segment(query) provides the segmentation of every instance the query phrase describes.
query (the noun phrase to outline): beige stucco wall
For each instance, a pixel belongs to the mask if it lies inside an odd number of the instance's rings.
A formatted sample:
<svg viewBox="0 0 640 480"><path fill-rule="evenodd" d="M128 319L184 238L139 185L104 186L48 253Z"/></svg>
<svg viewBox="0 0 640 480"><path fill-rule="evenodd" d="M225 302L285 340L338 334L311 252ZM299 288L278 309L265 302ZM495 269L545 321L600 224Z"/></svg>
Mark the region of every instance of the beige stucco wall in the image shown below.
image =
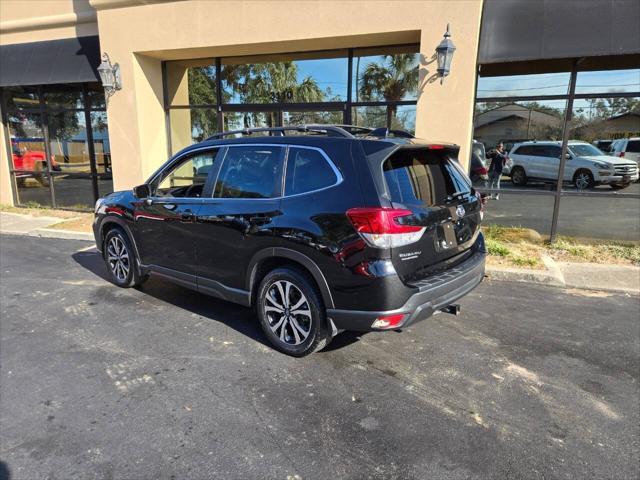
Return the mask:
<svg viewBox="0 0 640 480"><path fill-rule="evenodd" d="M416 131L418 136L431 139L452 141L461 145L461 158L466 159L471 139L476 58L482 0L384 1L270 1L189 0L148 5L131 6L125 1L116 6L109 0L91 0L92 6L96 7L101 46L121 68L123 88L110 99L108 114L115 189L128 188L141 182L167 158L167 137L162 100L161 60L312 50L413 42L420 42L423 59L421 70L422 85L417 108ZM436 66L432 59L435 48L441 40L447 24L451 24L452 38L457 47L450 75L441 86L439 81L432 81ZM105 2L110 8L103 9Z"/></svg>
<svg viewBox="0 0 640 480"><path fill-rule="evenodd" d="M168 157L162 82L162 60L257 54L412 43L419 43L422 59L420 92L417 105L416 136L433 140L451 141L461 145L461 160L466 161L471 140L476 61L482 4L482 0L367 0L252 0L31 0L0 0L0 44L17 43L94 34L97 26L102 51L108 52L112 61L120 63L123 86L109 101L108 116L115 189L125 189L140 183ZM435 76L434 50L442 38L448 22L451 26L452 38L457 48L450 75L442 86ZM173 140L185 144L184 132L175 131ZM0 189L6 191L9 182L2 182ZM187 112L182 122L188 122Z"/></svg>
<svg viewBox="0 0 640 480"><path fill-rule="evenodd" d="M96 10L90 5L88 0L0 0L0 44L9 44L33 42L93 35L98 33Z"/></svg>

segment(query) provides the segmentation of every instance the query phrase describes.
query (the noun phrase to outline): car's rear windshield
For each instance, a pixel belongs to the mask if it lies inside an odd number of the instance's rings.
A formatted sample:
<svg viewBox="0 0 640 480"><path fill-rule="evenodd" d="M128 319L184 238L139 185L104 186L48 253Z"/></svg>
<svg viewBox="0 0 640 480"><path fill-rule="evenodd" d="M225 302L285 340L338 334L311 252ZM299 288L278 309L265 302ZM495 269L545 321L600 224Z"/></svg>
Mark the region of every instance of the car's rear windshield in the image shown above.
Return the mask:
<svg viewBox="0 0 640 480"><path fill-rule="evenodd" d="M447 197L470 193L471 187L462 170L455 167L453 161L449 160L441 151L408 149L398 151L386 160L383 166L384 176L392 202L409 205L421 205L432 206L446 204L451 198Z"/></svg>

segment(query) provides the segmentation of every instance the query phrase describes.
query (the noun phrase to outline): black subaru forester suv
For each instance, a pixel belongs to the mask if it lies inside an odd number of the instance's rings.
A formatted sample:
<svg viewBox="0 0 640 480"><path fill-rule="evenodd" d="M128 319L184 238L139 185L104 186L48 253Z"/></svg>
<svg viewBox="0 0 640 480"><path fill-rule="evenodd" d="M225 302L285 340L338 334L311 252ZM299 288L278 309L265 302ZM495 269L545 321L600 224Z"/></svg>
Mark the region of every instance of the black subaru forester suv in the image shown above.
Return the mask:
<svg viewBox="0 0 640 480"><path fill-rule="evenodd" d="M146 183L129 191L115 192L96 202L94 234L113 283L124 288L140 285L150 273L215 297L255 308L264 333L276 349L300 357L322 348L340 331L398 330L441 311L458 312L454 303L480 283L484 276L485 246L480 227L483 203L456 159L458 150L456 145L418 141L405 132L322 125L245 130L223 133L184 149L164 164Z"/></svg>

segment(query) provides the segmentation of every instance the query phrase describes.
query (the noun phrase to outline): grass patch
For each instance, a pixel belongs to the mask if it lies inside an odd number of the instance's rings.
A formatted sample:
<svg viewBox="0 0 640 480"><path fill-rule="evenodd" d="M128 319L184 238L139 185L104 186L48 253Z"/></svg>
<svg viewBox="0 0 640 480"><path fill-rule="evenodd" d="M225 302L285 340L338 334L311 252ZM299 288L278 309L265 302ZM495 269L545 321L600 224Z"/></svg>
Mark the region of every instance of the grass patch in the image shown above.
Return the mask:
<svg viewBox="0 0 640 480"><path fill-rule="evenodd" d="M86 212L88 213L74 211L53 209L49 207L44 207L36 203L31 206L17 207L8 205L0 204L0 212L4 212L13 213L36 216L42 216L55 217L65 219L77 218L83 215L92 215L92 213Z"/></svg>
<svg viewBox="0 0 640 480"><path fill-rule="evenodd" d="M485 241L488 253L491 255L504 257L509 256L510 252L509 248L499 241L490 238L486 238Z"/></svg>
<svg viewBox="0 0 640 480"><path fill-rule="evenodd" d="M636 265L640 265L640 245L621 242L605 242L589 244L581 243L575 239L570 237L560 237L553 243L546 246L550 254L557 260L590 262L595 263L626 263Z"/></svg>
<svg viewBox="0 0 640 480"><path fill-rule="evenodd" d="M511 255L511 262L517 266L526 267L536 267L540 266L540 259L533 257L525 257L517 255Z"/></svg>
<svg viewBox="0 0 640 480"><path fill-rule="evenodd" d="M605 264L623 264L640 266L640 244L610 241L591 242L583 241L570 237L560 236L552 245L545 241L538 233L530 229L519 227L505 227L497 225L487 225L482 227L488 252L494 264L530 268L543 268L542 256L547 255L559 261L576 262L585 262Z"/></svg>
<svg viewBox="0 0 640 480"><path fill-rule="evenodd" d="M77 218L71 219L57 223L48 227L54 229L66 230L91 233L92 232L93 216L92 214L80 214Z"/></svg>

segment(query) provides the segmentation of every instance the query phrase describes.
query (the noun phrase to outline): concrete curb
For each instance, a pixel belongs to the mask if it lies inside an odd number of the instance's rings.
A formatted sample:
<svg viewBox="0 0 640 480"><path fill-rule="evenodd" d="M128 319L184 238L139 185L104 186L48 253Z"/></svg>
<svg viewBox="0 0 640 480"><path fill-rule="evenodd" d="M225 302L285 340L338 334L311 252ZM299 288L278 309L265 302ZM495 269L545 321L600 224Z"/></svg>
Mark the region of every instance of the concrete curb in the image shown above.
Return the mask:
<svg viewBox="0 0 640 480"><path fill-rule="evenodd" d="M542 260L547 270L538 270L522 269L510 267L506 267L486 266L486 272L489 277L496 280L534 283L552 286L565 287L565 283L563 275L559 267L553 259L547 256L542 256Z"/></svg>
<svg viewBox="0 0 640 480"><path fill-rule="evenodd" d="M547 270L531 270L501 267L496 267L488 266L486 269L486 273L489 278L496 280L518 282L534 283L552 286L564 287L565 283L555 275Z"/></svg>
<svg viewBox="0 0 640 480"><path fill-rule="evenodd" d="M563 273L563 268L568 268L564 264L560 265L549 256L541 256L547 270L531 270L506 267L486 266L486 274L490 279L503 281L533 283L564 288L573 288L585 290L593 290L636 295L640 295L640 286L622 286L604 282L599 279L606 272L615 275L624 273L632 275L638 271L638 267L632 267L612 266L596 264L583 264L587 269L592 270L590 275L583 276L580 281L576 281L573 277L567 281L566 275L570 272Z"/></svg>

